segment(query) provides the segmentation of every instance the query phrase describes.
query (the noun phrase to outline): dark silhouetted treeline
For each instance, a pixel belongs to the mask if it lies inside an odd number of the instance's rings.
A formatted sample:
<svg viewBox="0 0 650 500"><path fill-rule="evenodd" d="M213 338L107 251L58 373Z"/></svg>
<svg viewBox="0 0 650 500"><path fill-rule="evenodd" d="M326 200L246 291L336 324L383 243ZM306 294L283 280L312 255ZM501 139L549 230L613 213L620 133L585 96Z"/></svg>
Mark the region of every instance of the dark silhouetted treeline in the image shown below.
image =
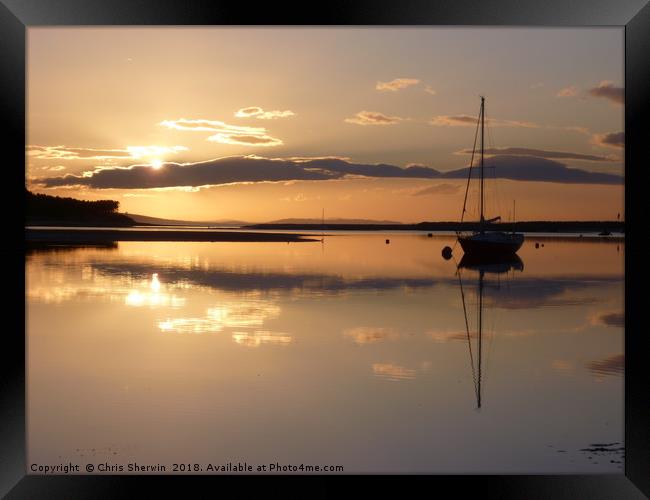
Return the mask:
<svg viewBox="0 0 650 500"><path fill-rule="evenodd" d="M119 202L112 200L87 201L66 197L60 197L33 193L25 188L27 220L27 225L90 225L113 226L131 226L136 224L134 220L123 214L118 213Z"/></svg>

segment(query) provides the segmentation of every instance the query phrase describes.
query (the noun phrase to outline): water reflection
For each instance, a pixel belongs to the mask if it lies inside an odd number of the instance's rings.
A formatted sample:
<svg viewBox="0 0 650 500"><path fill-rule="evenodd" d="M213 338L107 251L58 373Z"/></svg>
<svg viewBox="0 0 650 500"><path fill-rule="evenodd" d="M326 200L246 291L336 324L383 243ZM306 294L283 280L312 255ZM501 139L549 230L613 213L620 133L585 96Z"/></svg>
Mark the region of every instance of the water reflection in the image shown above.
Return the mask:
<svg viewBox="0 0 650 500"><path fill-rule="evenodd" d="M482 404L481 386L483 378L483 336L496 333L494 332L484 332L484 300L485 278L486 274L501 275L516 271L522 272L524 268L523 262L519 256L515 255L499 258L493 257L489 258L473 256L464 254L459 264L457 273L462 303L470 363L476 399L477 408L480 409ZM468 306L463 285L462 269L470 270L478 273L476 297L476 311L474 315L468 313ZM476 318L477 325L471 330L470 323L470 317ZM498 295L491 296L493 305L498 304ZM494 289L498 292L501 288L501 282L497 281ZM474 339L474 348L471 344Z"/></svg>
<svg viewBox="0 0 650 500"><path fill-rule="evenodd" d="M263 344L276 344L285 345L291 343L293 339L291 336L267 331L254 331L256 332L234 333L232 334L232 338L235 343L249 347L258 347Z"/></svg>
<svg viewBox="0 0 650 500"><path fill-rule="evenodd" d="M275 304L265 301L249 299L241 302L222 303L218 306L208 308L204 317L191 317L169 318L158 322L159 329L164 332L189 333L201 333L220 332L227 329L260 327L264 325L265 321L276 318L280 315L281 309Z"/></svg>
<svg viewBox="0 0 650 500"><path fill-rule="evenodd" d="M352 339L355 344L360 345L369 344L386 341L387 340L397 340L400 336L399 332L394 328L362 326L348 329L343 332L344 336Z"/></svg>
<svg viewBox="0 0 650 500"><path fill-rule="evenodd" d="M409 380L415 378L417 370L408 368L390 363L374 363L372 367L374 374L392 381Z"/></svg>
<svg viewBox="0 0 650 500"><path fill-rule="evenodd" d="M625 319L624 312L620 311L601 311L603 312L598 312L592 316L591 324L600 324L616 328L620 328L624 327Z"/></svg>
<svg viewBox="0 0 650 500"><path fill-rule="evenodd" d="M96 460L174 461L180 454L197 463L238 457L254 462L342 463L349 472L440 472L444 473L601 472L616 470L613 465L570 462L554 449L578 450L590 443L622 443L623 287L623 261L612 243L545 240L545 247L523 246L520 261L509 264L442 261L439 238L390 235L391 245L385 245L385 234L329 237L325 253L321 245L166 243L121 243L114 249L86 248L29 254L26 267L29 358L29 461L45 463L78 458L77 449L97 449ZM509 444L508 454L494 454L506 438ZM247 432L218 432L214 429L243 429Z"/></svg>
<svg viewBox="0 0 650 500"><path fill-rule="evenodd" d="M162 285L159 280L158 273L153 273L150 282L140 281L142 289L147 283L149 290L135 289L131 289L128 293L125 299L126 306L139 307L147 306L152 308L159 307L165 307L180 308L185 305L185 298L179 297L173 294L164 293L162 290ZM119 295L118 290L113 290L111 296Z"/></svg>
<svg viewBox="0 0 650 500"><path fill-rule="evenodd" d="M586 368L592 373L600 378L604 376L613 375L623 375L625 363L625 358L623 354L615 354L602 359L591 361L586 364Z"/></svg>

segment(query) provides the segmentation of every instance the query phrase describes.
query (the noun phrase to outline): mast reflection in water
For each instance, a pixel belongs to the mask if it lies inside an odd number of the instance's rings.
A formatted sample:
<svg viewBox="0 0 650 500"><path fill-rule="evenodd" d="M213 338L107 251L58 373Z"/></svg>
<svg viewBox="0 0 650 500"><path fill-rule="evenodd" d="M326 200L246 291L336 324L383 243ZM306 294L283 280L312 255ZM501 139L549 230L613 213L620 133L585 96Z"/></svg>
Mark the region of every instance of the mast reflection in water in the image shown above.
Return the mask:
<svg viewBox="0 0 650 500"><path fill-rule="evenodd" d="M477 409L481 409L482 401L481 389L483 362L483 334L493 335L495 331L489 332L484 332L484 287L489 286L494 286L498 294L502 280L498 279L493 283L488 279L487 284L485 275L506 275L506 283L511 271L513 279L515 271L523 272L524 265L520 257L515 254L498 257L482 257L471 254L464 254L457 266L457 273L461 294L470 361L477 405ZM476 324L474 330L470 328L471 318L468 312L468 304L461 274L464 269L471 271L478 272L478 278L476 292ZM472 347L472 337L475 337L475 348ZM474 355L476 351L476 360Z"/></svg>

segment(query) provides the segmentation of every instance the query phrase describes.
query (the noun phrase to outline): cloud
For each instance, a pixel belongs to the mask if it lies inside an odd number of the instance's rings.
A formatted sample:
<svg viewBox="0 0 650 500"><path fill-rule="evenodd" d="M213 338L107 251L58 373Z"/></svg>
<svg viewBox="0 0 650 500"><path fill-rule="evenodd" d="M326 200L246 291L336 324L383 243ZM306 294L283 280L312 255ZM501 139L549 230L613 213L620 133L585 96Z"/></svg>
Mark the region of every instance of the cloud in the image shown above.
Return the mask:
<svg viewBox="0 0 650 500"><path fill-rule="evenodd" d="M532 89L535 89L540 88L544 86L544 83L542 82L538 82L530 85L531 90Z"/></svg>
<svg viewBox="0 0 650 500"><path fill-rule="evenodd" d="M183 146L174 146L170 147L158 146L127 146L126 149L129 152L133 158L137 158L153 156L161 156L169 154L173 154L188 150L188 148Z"/></svg>
<svg viewBox="0 0 650 500"><path fill-rule="evenodd" d="M624 88L615 86L612 82L608 81L601 81L598 86L592 88L588 90L589 94L594 97L598 97L608 99L613 102L619 104L624 104Z"/></svg>
<svg viewBox="0 0 650 500"><path fill-rule="evenodd" d="M208 141L234 145L259 146L276 146L284 144L280 139L274 138L267 135L249 135L229 134L219 133L212 136L208 137Z"/></svg>
<svg viewBox="0 0 650 500"><path fill-rule="evenodd" d="M486 159L484 164L488 169L487 176L511 180L586 184L623 184L624 177L614 174L595 172L569 167L562 163L544 158L532 156L502 155L496 155ZM466 179L468 175L468 167L441 174L445 178L451 178Z"/></svg>
<svg viewBox="0 0 650 500"><path fill-rule="evenodd" d="M252 107L243 108L237 111L234 116L242 118L254 117L258 119L274 119L295 116L295 113L289 110L281 111L277 110L271 111L264 111L261 107L251 106Z"/></svg>
<svg viewBox="0 0 650 500"><path fill-rule="evenodd" d="M570 86L562 89L555 95L558 97L572 97L577 96L579 91L577 87L575 86Z"/></svg>
<svg viewBox="0 0 650 500"><path fill-rule="evenodd" d="M318 200L322 198L319 196L312 197L308 196L306 196L302 193L298 193L297 195L293 196L284 197L280 199L280 201L291 202L303 202L307 201Z"/></svg>
<svg viewBox="0 0 650 500"><path fill-rule="evenodd" d="M410 86L416 85L420 83L420 79L406 78L398 78L388 82L377 82L376 86L376 90L381 91L397 91Z"/></svg>
<svg viewBox="0 0 650 500"><path fill-rule="evenodd" d="M541 158L568 159L576 160L593 161L605 162L616 161L615 159L608 157L568 152L554 151L517 147L507 147L505 148L488 148L483 151L487 155L520 155L533 156ZM472 154L472 149L465 149L457 152L459 154Z"/></svg>
<svg viewBox="0 0 650 500"><path fill-rule="evenodd" d="M592 361L589 362L585 365L588 370L599 377L610 375L619 375L623 374L625 365L625 357L622 353L621 354L613 355L606 358Z"/></svg>
<svg viewBox="0 0 650 500"><path fill-rule="evenodd" d="M242 182L271 182L301 180L321 180L340 179L350 175L376 178L467 179L467 168L442 173L430 167L415 165L404 168L388 164L367 164L355 163L335 158L325 158L297 161L282 159L270 159L257 156L233 156L192 163L166 162L157 170L146 164L139 164L126 167L99 167L81 174L68 174L63 176L36 178L32 182L48 187L75 186L86 186L97 189L115 188L120 189L137 189L209 186ZM567 167L561 163L547 159L528 156L497 155L486 159L485 164L489 169L489 175L511 180L595 184L623 184L623 176L594 172Z"/></svg>
<svg viewBox="0 0 650 500"><path fill-rule="evenodd" d="M625 144L625 136L624 132L609 132L611 133L597 134L593 134L591 142L594 144L601 146L615 148L624 148Z"/></svg>
<svg viewBox="0 0 650 500"><path fill-rule="evenodd" d="M178 153L182 151L187 151L189 148L182 146L174 146L170 147L162 146L128 146L123 149L104 149L88 148L70 147L62 145L54 146L46 146L32 145L27 147L28 155L39 159L82 160L134 159L151 156L158 156Z"/></svg>
<svg viewBox="0 0 650 500"><path fill-rule="evenodd" d="M265 127L255 127L231 125L221 121L198 119L188 119L182 118L177 120L164 120L158 124L170 129L188 131L215 132L215 134L208 137L207 140L224 144L254 146L277 146L283 144L282 140L269 136Z"/></svg>
<svg viewBox="0 0 650 500"><path fill-rule="evenodd" d="M440 115L433 118L429 123L435 126L476 126L478 118L473 116L465 115Z"/></svg>
<svg viewBox="0 0 650 500"><path fill-rule="evenodd" d="M61 171L66 169L66 167L61 165L57 165L55 166L45 166L41 167L41 170L48 171Z"/></svg>
<svg viewBox="0 0 650 500"><path fill-rule="evenodd" d="M34 180L48 187L76 185L83 185L98 189L111 188L132 189L214 185L243 182L340 179L348 175L357 175L367 177L435 178L441 173L429 167L415 166L404 168L386 164L358 164L336 159L317 159L297 162L288 160L270 159L260 157L234 156L201 162L180 164L171 162L164 163L160 169L154 170L148 165L135 165L127 167L102 167L77 175L69 174L62 177L53 177Z"/></svg>
<svg viewBox="0 0 650 500"><path fill-rule="evenodd" d="M431 195L452 195L458 193L460 189L460 186L446 183L436 184L432 186L424 188L411 194L414 196Z"/></svg>
<svg viewBox="0 0 650 500"><path fill-rule="evenodd" d="M379 112L361 111L351 118L346 118L344 121L348 123L362 125L391 125L396 124L403 120L403 118L395 116L388 116Z"/></svg>
<svg viewBox="0 0 650 500"><path fill-rule="evenodd" d="M478 121L478 117L468 115L461 114L457 115L441 115L433 117L429 122L430 125L439 126L476 126ZM487 121L489 125L500 127L514 127L535 128L539 128L539 125L532 122L513 120L507 120L488 118Z"/></svg>
<svg viewBox="0 0 650 500"><path fill-rule="evenodd" d="M343 335L352 339L356 345L361 345L382 342L388 340L395 340L399 339L399 332L395 329L383 327L370 327L362 326L349 329L344 331Z"/></svg>
<svg viewBox="0 0 650 500"><path fill-rule="evenodd" d="M436 90L431 87L430 85L426 85L424 89L425 92L431 95L435 95L437 94Z"/></svg>

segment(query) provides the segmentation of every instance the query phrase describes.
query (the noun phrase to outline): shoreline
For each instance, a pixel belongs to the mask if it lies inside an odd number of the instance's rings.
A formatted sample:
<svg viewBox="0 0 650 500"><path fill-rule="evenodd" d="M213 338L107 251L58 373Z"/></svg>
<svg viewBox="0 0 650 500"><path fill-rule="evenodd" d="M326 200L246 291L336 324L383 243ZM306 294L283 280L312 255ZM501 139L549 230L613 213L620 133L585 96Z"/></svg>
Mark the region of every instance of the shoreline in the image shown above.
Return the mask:
<svg viewBox="0 0 650 500"><path fill-rule="evenodd" d="M61 229L37 229L31 228L25 230L25 238L27 243L70 244L102 244L118 241L183 242L312 242L320 240L312 238L307 235L291 233L267 233L234 231L230 232L222 231L181 231L175 230L141 231L135 230L129 231L94 229L77 230Z"/></svg>
<svg viewBox="0 0 650 500"><path fill-rule="evenodd" d="M423 222L411 224L281 224L270 223L246 225L241 229L262 230L307 230L311 231L330 230L373 231L471 231L481 230L479 222L447 222ZM599 233L604 230L614 233L625 233L625 223L617 221L523 221L512 223L498 223L488 224L486 229L492 231L538 233Z"/></svg>

